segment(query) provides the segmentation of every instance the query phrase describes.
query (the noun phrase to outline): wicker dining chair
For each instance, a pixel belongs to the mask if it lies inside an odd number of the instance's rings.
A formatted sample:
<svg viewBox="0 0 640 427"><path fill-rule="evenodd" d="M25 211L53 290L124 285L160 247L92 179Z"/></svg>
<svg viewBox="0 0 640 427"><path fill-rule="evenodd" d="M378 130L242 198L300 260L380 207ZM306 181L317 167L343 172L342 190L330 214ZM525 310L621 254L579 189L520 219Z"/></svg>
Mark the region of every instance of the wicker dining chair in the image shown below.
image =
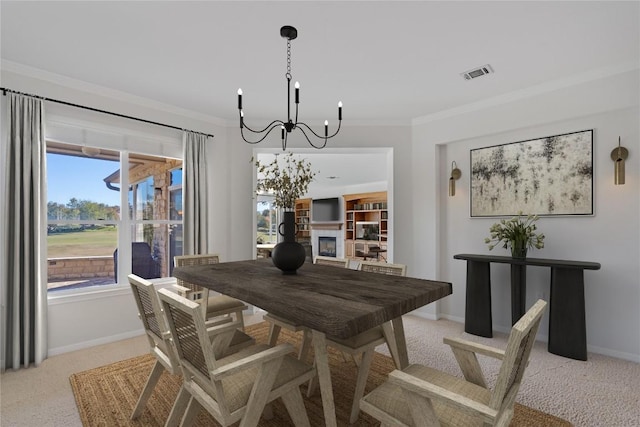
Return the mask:
<svg viewBox="0 0 640 427"><path fill-rule="evenodd" d="M361 261L358 270L364 271L390 275L405 276L406 274L406 265L402 264L381 263L379 262Z"/></svg>
<svg viewBox="0 0 640 427"><path fill-rule="evenodd" d="M156 360L142 392L131 415L132 420L137 419L142 413L151 394L163 371L166 370L172 374L180 374L179 366L176 354L169 341L169 333L164 316L158 315L161 311L158 296L152 283L131 273L128 278L138 310L138 315L142 322L150 345L150 351ZM172 411L168 419L174 419L177 415Z"/></svg>
<svg viewBox="0 0 640 427"><path fill-rule="evenodd" d="M514 404L529 358L546 304L544 300L538 300L512 328L505 351L495 348L457 338L445 338L443 342L451 346L455 357L464 375L464 379L421 365L413 364L402 370L395 370L389 375L389 379L362 399L360 404L361 410L381 421L382 425L405 426L446 425L475 426L493 425L507 427L513 416ZM479 363L476 354L503 360L493 390L488 388Z"/></svg>
<svg viewBox="0 0 640 427"><path fill-rule="evenodd" d="M316 256L314 259L314 264L322 265L326 265L345 268L349 268L349 260L345 258L341 258L325 256Z"/></svg>
<svg viewBox="0 0 640 427"><path fill-rule="evenodd" d="M257 426L266 404L281 397L295 426L310 426L299 386L315 375L315 368L296 359L289 354L293 348L290 344L284 344L271 348L266 345L254 345L227 357L219 351L230 339L234 327L226 324L221 324L207 330L198 304L162 288L159 295L182 371L183 382L174 405L177 413L184 413L181 425L189 426L193 423L201 409L206 409L222 427L239 422L241 426Z"/></svg>
<svg viewBox="0 0 640 427"><path fill-rule="evenodd" d="M193 300L201 304L202 311L206 319L211 319L216 317L225 316L233 314L240 325L240 329L244 330L244 324L243 311L249 307L243 302L237 299L224 295L215 295L209 296L209 289L193 284L181 279L176 278L178 294L188 299ZM177 267L186 266L216 264L219 263L219 255L215 254L204 254L200 255L183 255L174 257L174 265Z"/></svg>
<svg viewBox="0 0 640 427"><path fill-rule="evenodd" d="M152 283L131 273L128 278L138 310L138 315L141 320L150 345L150 351L156 360L142 392L131 416L132 420L137 419L141 414L163 371L166 370L173 374L180 374L178 359L175 349L169 340L170 336L166 318L163 313L157 291ZM229 340L222 349L222 353L226 355L232 354L255 343L254 339L240 331L236 322L226 323L235 329ZM175 415L173 409L168 419L177 422L174 418L180 414ZM174 425L168 421L166 425ZM208 322L207 326L213 324Z"/></svg>

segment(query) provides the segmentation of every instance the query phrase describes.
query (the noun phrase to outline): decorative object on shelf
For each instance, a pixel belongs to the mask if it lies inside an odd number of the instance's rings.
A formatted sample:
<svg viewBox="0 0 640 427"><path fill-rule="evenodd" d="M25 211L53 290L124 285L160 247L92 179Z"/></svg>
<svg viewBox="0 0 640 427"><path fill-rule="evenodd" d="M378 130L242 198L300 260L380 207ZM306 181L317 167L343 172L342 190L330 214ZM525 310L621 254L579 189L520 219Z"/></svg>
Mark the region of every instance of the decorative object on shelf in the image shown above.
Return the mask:
<svg viewBox="0 0 640 427"><path fill-rule="evenodd" d="M449 196L455 196L455 181L461 178L461 171L457 167L456 161L452 161L452 165L451 174L449 180Z"/></svg>
<svg viewBox="0 0 640 427"><path fill-rule="evenodd" d="M582 131L471 150L470 197L471 217L514 216L520 211L541 215L593 215L593 130Z"/></svg>
<svg viewBox="0 0 640 427"><path fill-rule="evenodd" d="M241 135L244 141L250 144L256 144L264 140L274 128L281 127L282 149L286 150L288 134L295 129L299 129L311 146L318 149L322 149L326 146L327 140L337 135L340 130L342 118L342 102L338 102L338 127L334 134L329 136L328 125L328 120L324 121L324 136L319 135L306 124L298 120L298 113L300 89L299 82L295 82L295 123L291 118L291 81L292 77L291 72L291 40L297 39L297 29L291 26L283 26L280 30L280 35L287 40L287 71L285 75L287 82L287 121L275 120L261 130L253 130L244 123L244 115L242 109L242 88L238 89L238 106L240 123ZM261 134L261 138L255 141L250 141L245 138L244 133L245 128L252 133ZM315 145L310 139L305 130L305 128L321 141L324 140L321 145Z"/></svg>
<svg viewBox="0 0 640 427"><path fill-rule="evenodd" d="M624 147L621 146L621 140L619 136L619 142L618 147L614 149L611 153L611 158L614 162L614 185L621 185L625 184L625 161L628 157L628 150Z"/></svg>
<svg viewBox="0 0 640 427"><path fill-rule="evenodd" d="M305 248L295 240L296 228L294 208L295 209L296 200L306 193L317 172L313 171L309 162L303 159L296 159L292 152L284 156L283 166L279 164L277 154L275 159L266 166L256 160L255 164L258 174L264 176L258 180L256 189L257 193L269 193L275 196L274 205L284 210L284 220L278 227L279 234L285 239L274 247L272 253L272 260L275 266L282 270L284 274L296 274L297 269L303 265L306 257Z"/></svg>
<svg viewBox="0 0 640 427"><path fill-rule="evenodd" d="M490 238L485 238L485 242L491 250L501 243L505 249L511 249L512 257L525 259L529 248L535 248L540 249L544 247L544 239L545 237L543 233L535 233L537 227L535 223L539 218L537 215L527 215L525 219L520 211L518 215L508 220L503 219L499 222L494 224L490 227Z"/></svg>

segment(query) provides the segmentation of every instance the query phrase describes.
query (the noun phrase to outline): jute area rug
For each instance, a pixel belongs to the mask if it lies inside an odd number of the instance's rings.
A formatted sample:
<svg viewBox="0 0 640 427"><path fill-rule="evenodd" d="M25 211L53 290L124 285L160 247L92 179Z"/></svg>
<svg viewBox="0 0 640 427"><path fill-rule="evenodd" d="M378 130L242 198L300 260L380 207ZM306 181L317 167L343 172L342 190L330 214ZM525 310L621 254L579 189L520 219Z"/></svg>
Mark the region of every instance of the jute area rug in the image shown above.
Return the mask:
<svg viewBox="0 0 640 427"><path fill-rule="evenodd" d="M147 408L135 422L129 418L151 370L155 359L150 354L133 358L71 375L70 380L82 422L84 427L103 426L163 426L179 390L182 378L165 372L160 380L147 404ZM347 427L355 382L357 369L353 361L345 361L340 353L330 348L329 357L338 425ZM572 426L568 422L556 417L516 403L514 417L510 426L534 427L547 426L551 427ZM375 352L365 394L382 383L394 368L391 358ZM260 427L284 427L293 425L283 404L278 398L273 404L273 418L269 420L261 419ZM312 426L324 426L324 421L320 391L310 398L304 397L306 409ZM268 331L267 322L246 327L247 333L254 337L258 343L266 343ZM297 346L300 342L301 335L282 330L279 341L290 342ZM197 426L214 426L218 425L208 413L202 411L196 423ZM378 422L362 412L356 426L377 426ZM304 396L306 386L302 386L302 391Z"/></svg>

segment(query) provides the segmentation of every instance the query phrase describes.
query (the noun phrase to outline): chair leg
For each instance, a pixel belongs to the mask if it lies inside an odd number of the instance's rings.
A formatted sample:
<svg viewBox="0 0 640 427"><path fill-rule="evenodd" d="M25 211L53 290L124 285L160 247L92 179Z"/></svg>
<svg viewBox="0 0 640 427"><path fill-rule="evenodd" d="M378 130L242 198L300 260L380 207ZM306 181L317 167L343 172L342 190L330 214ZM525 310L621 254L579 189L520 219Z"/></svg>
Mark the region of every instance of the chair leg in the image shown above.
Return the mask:
<svg viewBox="0 0 640 427"><path fill-rule="evenodd" d="M131 420L134 420L140 416L144 409L148 400L152 393L165 367L157 360L156 360L142 392L131 416Z"/></svg>
<svg viewBox="0 0 640 427"><path fill-rule="evenodd" d="M268 346L273 347L277 344L277 340L281 329L281 327L271 322L270 326L268 340Z"/></svg>
<svg viewBox="0 0 640 427"><path fill-rule="evenodd" d="M310 427L310 424L299 386L281 396L285 406L293 422L296 427Z"/></svg>
<svg viewBox="0 0 640 427"><path fill-rule="evenodd" d="M180 424L181 427L190 427L195 422L196 418L199 413L201 409L204 409L200 403L193 397L191 397L186 410Z"/></svg>
<svg viewBox="0 0 640 427"><path fill-rule="evenodd" d="M191 396L187 390L182 385L181 387L165 424L165 427L175 427L179 426L182 418L185 413L190 400Z"/></svg>
<svg viewBox="0 0 640 427"><path fill-rule="evenodd" d="M359 403L361 398L363 397L369 371L373 357L374 349L370 348L362 354L361 362L358 371L358 373L350 417L350 423L355 423L358 418L360 410Z"/></svg>

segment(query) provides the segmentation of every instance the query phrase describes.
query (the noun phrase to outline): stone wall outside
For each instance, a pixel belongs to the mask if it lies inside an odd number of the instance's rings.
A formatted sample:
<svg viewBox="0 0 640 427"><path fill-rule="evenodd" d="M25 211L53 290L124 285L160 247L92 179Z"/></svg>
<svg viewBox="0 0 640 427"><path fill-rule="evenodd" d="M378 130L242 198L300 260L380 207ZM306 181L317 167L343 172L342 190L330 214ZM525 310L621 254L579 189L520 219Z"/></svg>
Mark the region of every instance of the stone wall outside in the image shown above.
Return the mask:
<svg viewBox="0 0 640 427"><path fill-rule="evenodd" d="M60 280L83 279L102 277L114 277L114 263L113 256L94 256L92 257L80 257L58 258L52 258L48 259L48 280Z"/></svg>

